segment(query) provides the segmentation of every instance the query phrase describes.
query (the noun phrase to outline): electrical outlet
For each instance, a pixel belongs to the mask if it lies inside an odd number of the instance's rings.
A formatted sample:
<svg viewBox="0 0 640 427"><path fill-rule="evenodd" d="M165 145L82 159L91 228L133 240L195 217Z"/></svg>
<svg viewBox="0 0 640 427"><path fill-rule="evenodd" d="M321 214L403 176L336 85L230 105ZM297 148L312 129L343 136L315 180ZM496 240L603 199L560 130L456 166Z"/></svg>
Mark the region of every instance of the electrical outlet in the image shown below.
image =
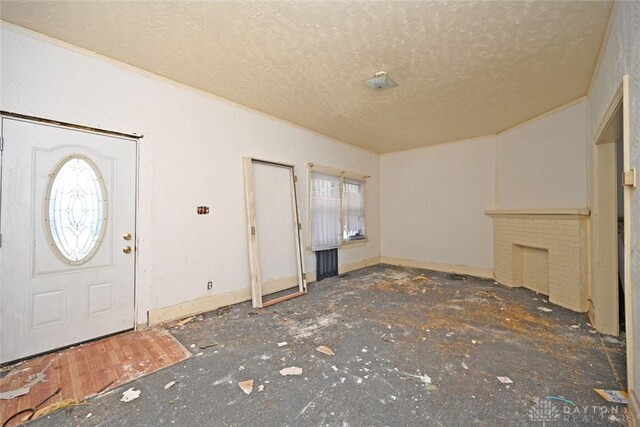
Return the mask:
<svg viewBox="0 0 640 427"><path fill-rule="evenodd" d="M210 280L207 284L207 288L208 290L212 290L213 284L212 280L211 282Z"/></svg>

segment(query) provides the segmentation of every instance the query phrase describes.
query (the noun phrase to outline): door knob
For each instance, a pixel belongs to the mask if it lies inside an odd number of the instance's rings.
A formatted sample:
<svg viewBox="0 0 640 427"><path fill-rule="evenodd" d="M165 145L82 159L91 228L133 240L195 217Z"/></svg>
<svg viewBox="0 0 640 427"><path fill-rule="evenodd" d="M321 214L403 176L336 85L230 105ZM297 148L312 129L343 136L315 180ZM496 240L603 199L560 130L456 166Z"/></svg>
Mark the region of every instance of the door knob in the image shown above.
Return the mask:
<svg viewBox="0 0 640 427"><path fill-rule="evenodd" d="M130 246L126 246L124 247L123 248L123 252L127 254L131 252L132 248Z"/></svg>
<svg viewBox="0 0 640 427"><path fill-rule="evenodd" d="M131 240L132 237L130 233L126 233L123 235L123 239L126 240Z"/></svg>

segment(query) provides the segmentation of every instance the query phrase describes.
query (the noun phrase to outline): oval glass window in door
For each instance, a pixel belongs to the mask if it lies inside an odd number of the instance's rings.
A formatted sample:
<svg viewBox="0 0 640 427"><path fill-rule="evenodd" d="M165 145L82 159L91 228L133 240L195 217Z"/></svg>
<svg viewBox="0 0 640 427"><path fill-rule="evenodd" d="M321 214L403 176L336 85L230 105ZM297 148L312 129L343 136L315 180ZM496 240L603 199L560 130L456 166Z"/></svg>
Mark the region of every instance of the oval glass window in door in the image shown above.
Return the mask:
<svg viewBox="0 0 640 427"><path fill-rule="evenodd" d="M70 264L81 264L87 262L96 251L100 244L105 231L107 216L107 196L102 176L96 166L88 157L81 155L73 155L65 158L60 162L51 175L48 188L45 197L45 228L50 239L50 247L66 262Z"/></svg>

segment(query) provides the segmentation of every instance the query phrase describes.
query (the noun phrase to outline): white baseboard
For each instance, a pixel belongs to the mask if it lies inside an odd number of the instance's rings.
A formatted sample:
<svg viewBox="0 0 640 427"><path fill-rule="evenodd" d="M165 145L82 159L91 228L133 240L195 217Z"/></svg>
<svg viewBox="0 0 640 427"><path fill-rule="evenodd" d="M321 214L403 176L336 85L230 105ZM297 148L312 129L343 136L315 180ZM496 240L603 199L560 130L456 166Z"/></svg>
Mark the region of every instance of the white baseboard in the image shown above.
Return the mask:
<svg viewBox="0 0 640 427"><path fill-rule="evenodd" d="M148 322L149 326L182 318L187 316L199 314L217 309L218 308L243 302L252 299L250 287L246 289L214 295L208 296L176 305L149 311ZM263 295L267 295L295 287L298 282L298 276L282 279L266 283L262 285ZM307 282L315 281L315 273L307 274Z"/></svg>
<svg viewBox="0 0 640 427"><path fill-rule="evenodd" d="M380 263L380 257L372 257L366 259L350 263L339 265L338 270L338 274L343 274L360 269L371 266L376 265Z"/></svg>
<svg viewBox="0 0 640 427"><path fill-rule="evenodd" d="M148 316L148 326L170 321L214 310L218 308L251 300L251 291L249 287L241 290L203 297L198 299L167 307L157 309L149 311ZM297 283L297 277L291 277L266 283L262 285L263 295L267 295L294 287ZM379 256L363 260L345 264L339 266L339 273L342 274L366 267L378 264L380 260ZM307 283L311 283L316 281L316 275L314 271L307 274Z"/></svg>
<svg viewBox="0 0 640 427"><path fill-rule="evenodd" d="M461 265L440 263L435 262L414 260L382 256L380 258L380 262L386 264L416 268L426 269L443 272L463 274L477 277L494 279L494 274L492 269L486 269L477 267L473 267Z"/></svg>
<svg viewBox="0 0 640 427"><path fill-rule="evenodd" d="M148 311L148 326L170 321L214 310L218 308L251 300L251 291L249 287L241 290L203 297L198 299L171 306ZM340 265L338 269L340 275L356 270L382 263L393 265L427 269L445 272L452 272L486 278L493 278L493 270L465 266L387 257L372 257L366 259ZM297 282L297 276L279 280L263 284L263 296L294 287ZM317 281L315 272L307 273L307 284Z"/></svg>
<svg viewBox="0 0 640 427"><path fill-rule="evenodd" d="M629 403L628 406L629 412L628 427L640 427L640 400L636 394L634 390L628 390L628 399Z"/></svg>

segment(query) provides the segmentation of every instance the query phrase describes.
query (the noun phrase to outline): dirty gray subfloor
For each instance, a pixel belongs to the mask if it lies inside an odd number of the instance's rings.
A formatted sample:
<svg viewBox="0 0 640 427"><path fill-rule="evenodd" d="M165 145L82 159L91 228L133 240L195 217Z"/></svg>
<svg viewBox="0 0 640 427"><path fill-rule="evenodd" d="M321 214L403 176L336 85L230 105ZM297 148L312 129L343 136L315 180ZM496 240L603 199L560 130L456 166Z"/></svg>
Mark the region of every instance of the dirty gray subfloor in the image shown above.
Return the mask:
<svg viewBox="0 0 640 427"><path fill-rule="evenodd" d="M81 425L282 426L286 425L379 426L542 425L542 417L551 425L624 425L625 405L612 405L596 394L592 388L625 389L625 341L591 332L586 316L544 302L545 297L523 288L511 289L480 279L451 280L445 273L380 265L312 284L307 295L260 310L252 310L250 302L234 306L227 314L208 313L181 327L169 327L173 334L195 354L191 359L142 378L74 407L34 421L31 425ZM141 396L130 403L119 402L123 392L131 387L141 390ZM292 365L304 369L301 376L281 376L279 370ZM244 395L237 382L250 379L255 381L252 395ZM334 350L336 356L328 356L315 350L321 344ZM502 384L496 377L508 376L514 384ZM180 381L166 391L163 387L172 380ZM573 403L545 399L549 396L563 398ZM550 307L553 312L542 312L538 307ZM278 347L277 343L286 341L287 346Z"/></svg>

